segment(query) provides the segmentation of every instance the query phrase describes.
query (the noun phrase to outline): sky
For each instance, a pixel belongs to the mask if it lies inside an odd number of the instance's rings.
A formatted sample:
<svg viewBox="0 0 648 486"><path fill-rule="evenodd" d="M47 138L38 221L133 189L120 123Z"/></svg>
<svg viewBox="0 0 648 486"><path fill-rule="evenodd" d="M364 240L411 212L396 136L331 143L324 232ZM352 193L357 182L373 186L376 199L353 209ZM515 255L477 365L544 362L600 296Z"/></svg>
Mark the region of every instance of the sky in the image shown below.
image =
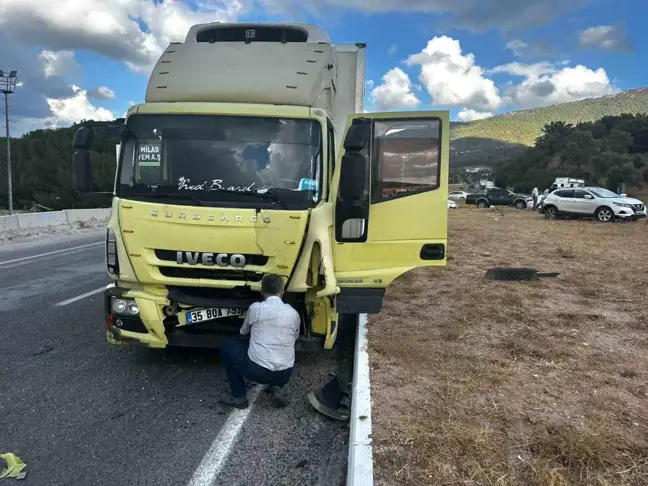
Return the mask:
<svg viewBox="0 0 648 486"><path fill-rule="evenodd" d="M269 21L313 23L325 29L335 44L362 42L367 43L366 111L449 109L453 120L469 121L511 111L607 95L648 85L648 38L641 18L648 18L648 0L221 0L0 0L0 70L18 70L18 87L10 99L10 128L14 136L39 128L66 126L83 119L108 120L123 116L130 105L143 102L148 76L161 52L171 42L183 41L190 26L204 22Z"/></svg>

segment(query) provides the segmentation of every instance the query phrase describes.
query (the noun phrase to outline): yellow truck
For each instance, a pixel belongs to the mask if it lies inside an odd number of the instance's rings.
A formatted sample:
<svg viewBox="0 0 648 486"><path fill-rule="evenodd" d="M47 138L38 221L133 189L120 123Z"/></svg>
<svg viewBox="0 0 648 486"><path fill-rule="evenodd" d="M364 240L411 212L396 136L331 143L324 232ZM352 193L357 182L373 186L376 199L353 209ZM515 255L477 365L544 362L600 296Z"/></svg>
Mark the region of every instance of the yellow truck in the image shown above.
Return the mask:
<svg viewBox="0 0 648 486"><path fill-rule="evenodd" d="M151 72L144 103L130 107L121 130L111 215L106 236L106 268L112 282L105 291L105 325L110 344L137 344L155 348L170 346L219 347L225 338L241 337L238 332L248 306L259 299L260 281L265 274L278 274L287 281L285 300L301 313L302 328L296 349L313 350L333 348L342 314L379 313L387 286L403 273L420 266L446 265L449 132L448 111L364 113L365 44L334 45L325 31L311 24L213 23L192 26L183 43L170 43ZM74 136L73 185L83 193L92 188L91 159L92 127L82 126Z"/></svg>

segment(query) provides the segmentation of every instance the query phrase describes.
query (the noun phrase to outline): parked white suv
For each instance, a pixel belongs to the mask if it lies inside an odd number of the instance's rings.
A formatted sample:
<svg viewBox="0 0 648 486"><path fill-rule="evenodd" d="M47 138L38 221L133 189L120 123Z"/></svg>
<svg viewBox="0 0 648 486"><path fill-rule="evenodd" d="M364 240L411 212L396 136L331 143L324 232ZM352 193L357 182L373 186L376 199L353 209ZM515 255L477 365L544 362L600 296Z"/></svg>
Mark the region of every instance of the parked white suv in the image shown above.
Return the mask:
<svg viewBox="0 0 648 486"><path fill-rule="evenodd" d="M543 200L542 211L547 219L555 219L563 215L586 217L593 217L602 222L607 222L617 219L633 220L647 217L646 205L639 200L622 196L603 188L595 187L584 187L582 188L571 188L557 189L546 196Z"/></svg>

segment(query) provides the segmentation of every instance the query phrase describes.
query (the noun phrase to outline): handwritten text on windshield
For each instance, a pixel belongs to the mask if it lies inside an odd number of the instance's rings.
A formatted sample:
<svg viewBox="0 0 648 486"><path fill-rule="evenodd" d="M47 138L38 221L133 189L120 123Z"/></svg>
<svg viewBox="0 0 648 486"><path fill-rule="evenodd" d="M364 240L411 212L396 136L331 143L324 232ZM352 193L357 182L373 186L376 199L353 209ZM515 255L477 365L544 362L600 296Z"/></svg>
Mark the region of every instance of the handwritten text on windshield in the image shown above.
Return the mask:
<svg viewBox="0 0 648 486"><path fill-rule="evenodd" d="M228 185L221 179L213 179L208 181L204 181L200 183L192 183L190 178L179 177L178 182L178 190L199 191L214 191L225 190L229 191L252 192L255 184L254 182L247 186L243 185Z"/></svg>

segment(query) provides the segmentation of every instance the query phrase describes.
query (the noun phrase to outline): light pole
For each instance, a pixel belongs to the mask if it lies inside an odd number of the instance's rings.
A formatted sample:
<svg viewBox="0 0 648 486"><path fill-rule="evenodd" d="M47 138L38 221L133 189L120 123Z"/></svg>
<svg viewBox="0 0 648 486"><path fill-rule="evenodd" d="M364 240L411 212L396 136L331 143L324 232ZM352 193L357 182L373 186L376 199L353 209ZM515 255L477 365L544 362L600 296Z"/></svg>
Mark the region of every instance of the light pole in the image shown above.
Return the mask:
<svg viewBox="0 0 648 486"><path fill-rule="evenodd" d="M16 87L17 77L17 71L11 71L6 75L4 71L0 70L0 91L4 95L5 107L6 134L7 152L8 193L8 205L10 214L13 214L12 180L11 173L11 159L10 140L9 117L9 111L8 96L14 93Z"/></svg>

